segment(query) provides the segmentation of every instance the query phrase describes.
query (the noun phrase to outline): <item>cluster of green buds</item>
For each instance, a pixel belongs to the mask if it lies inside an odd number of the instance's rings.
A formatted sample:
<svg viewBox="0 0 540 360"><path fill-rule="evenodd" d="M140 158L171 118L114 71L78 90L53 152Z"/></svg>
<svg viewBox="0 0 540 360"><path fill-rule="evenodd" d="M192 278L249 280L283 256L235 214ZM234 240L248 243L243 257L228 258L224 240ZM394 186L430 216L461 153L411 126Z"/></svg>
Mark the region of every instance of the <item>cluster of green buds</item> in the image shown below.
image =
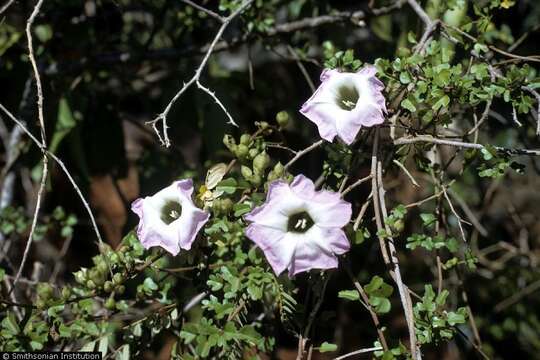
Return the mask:
<svg viewBox="0 0 540 360"><path fill-rule="evenodd" d="M133 241L134 236L127 236L123 245L116 251L106 244L100 247L101 253L92 258L94 266L90 268L84 268L74 273L75 281L81 286L77 290L81 294L96 293L108 294L108 299L104 302L107 309L114 310L116 303L114 297L122 294L126 291L125 283L135 269L136 259L140 258L144 252L144 249L138 241ZM68 300L71 295L72 291L65 287L62 291L62 296L64 300Z"/></svg>
<svg viewBox="0 0 540 360"><path fill-rule="evenodd" d="M37 286L37 298L35 302L36 307L41 310L46 308L55 301L54 296L54 290L52 286L48 283L39 283Z"/></svg>

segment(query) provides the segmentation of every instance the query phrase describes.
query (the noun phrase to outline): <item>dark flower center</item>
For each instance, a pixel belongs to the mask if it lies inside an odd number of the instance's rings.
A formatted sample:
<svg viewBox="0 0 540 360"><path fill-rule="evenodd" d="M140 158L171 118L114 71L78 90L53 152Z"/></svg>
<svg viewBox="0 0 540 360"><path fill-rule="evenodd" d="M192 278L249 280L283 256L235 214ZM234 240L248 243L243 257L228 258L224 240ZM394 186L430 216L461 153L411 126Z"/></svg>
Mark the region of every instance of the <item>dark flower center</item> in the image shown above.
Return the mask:
<svg viewBox="0 0 540 360"><path fill-rule="evenodd" d="M357 90L354 86L344 85L338 88L337 105L343 109L349 111L353 109L356 105L359 98L359 94Z"/></svg>
<svg viewBox="0 0 540 360"><path fill-rule="evenodd" d="M163 222L168 225L177 219L181 216L182 208L180 203L175 201L167 201L161 210L161 215L160 217Z"/></svg>
<svg viewBox="0 0 540 360"><path fill-rule="evenodd" d="M290 232L300 233L304 233L310 229L313 226L314 222L310 216L307 212L303 211L292 215L289 218L287 226L287 230Z"/></svg>

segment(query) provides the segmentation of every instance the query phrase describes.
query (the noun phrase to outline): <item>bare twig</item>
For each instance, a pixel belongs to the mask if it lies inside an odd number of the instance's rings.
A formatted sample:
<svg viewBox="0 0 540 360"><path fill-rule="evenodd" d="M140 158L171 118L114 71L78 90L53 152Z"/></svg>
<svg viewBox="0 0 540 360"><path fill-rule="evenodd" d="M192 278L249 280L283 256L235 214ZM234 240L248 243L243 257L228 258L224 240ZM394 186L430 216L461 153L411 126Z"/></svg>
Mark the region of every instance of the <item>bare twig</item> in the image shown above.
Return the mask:
<svg viewBox="0 0 540 360"><path fill-rule="evenodd" d="M285 163L284 169L287 170L288 168L302 157L308 153L322 145L324 142L324 140L320 140L302 150L296 152L295 156L286 164Z"/></svg>
<svg viewBox="0 0 540 360"><path fill-rule="evenodd" d="M370 194L365 202L361 207L358 215L353 225L353 229L355 232L357 231L360 224L365 213L371 202L372 201L370 201L373 195L373 193L370 193Z"/></svg>
<svg viewBox="0 0 540 360"><path fill-rule="evenodd" d="M373 347L371 348L367 348L358 350L342 355L338 357L334 358L334 360L340 360L348 358L352 356L353 356L365 353L382 350L382 348L380 347Z"/></svg>
<svg viewBox="0 0 540 360"><path fill-rule="evenodd" d="M221 16L213 11L210 10L202 6L197 4L194 2L190 0L179 0L182 2L189 5L198 10L201 11L217 20L223 23L225 19Z"/></svg>
<svg viewBox="0 0 540 360"><path fill-rule="evenodd" d="M420 187L420 186L417 182L412 175L404 165L397 160L395 159L393 159L393 163L397 165L407 176L411 182L415 187Z"/></svg>
<svg viewBox="0 0 540 360"><path fill-rule="evenodd" d="M467 239L462 223L463 221L459 215L456 211L449 197L445 188L443 186L442 190L445 198L446 199L451 211L457 219L458 227L459 228L462 239L464 242L468 242Z"/></svg>
<svg viewBox="0 0 540 360"><path fill-rule="evenodd" d="M369 180L373 177L372 176L371 174L367 176L356 181L352 184L342 191L342 197L343 197L348 193L360 185Z"/></svg>
<svg viewBox="0 0 540 360"><path fill-rule="evenodd" d="M40 209L48 173L48 160L46 154L46 135L43 108L43 94L41 80L36 61L33 47L32 26L42 6L43 0L38 0L26 24L26 32L28 47L28 56L33 70L36 83L37 97L38 118L41 138L41 149L43 154L42 165L42 171L40 185L37 195L35 208L29 235L18 270L9 293L13 291L21 275L28 257L37 224Z"/></svg>
<svg viewBox="0 0 540 360"><path fill-rule="evenodd" d="M4 13L14 2L16 0L8 0L0 9L0 14Z"/></svg>
<svg viewBox="0 0 540 360"><path fill-rule="evenodd" d="M15 122L30 139L49 157L51 157L62 169L70 181L86 209L88 213L92 223L95 232L98 239L99 243L104 243L101 236L94 216L87 201L85 199L80 189L74 180L71 174L65 165L62 160L52 153L47 150L41 143L27 128L22 121L18 119L7 109L0 103L0 108L11 120Z"/></svg>
<svg viewBox="0 0 540 360"><path fill-rule="evenodd" d="M227 17L222 19L222 24L208 48L199 66L196 70L194 75L188 82L184 83L181 89L173 97L163 111L163 112L158 115L157 118L149 122L158 136L163 146L170 147L170 141L168 133L167 116L175 103L186 90L194 84L211 96L225 113L229 119L229 124L237 126L229 113L222 104L212 92L200 83L200 77L208 61L224 31L234 19L248 7L249 7L254 0L245 0L238 8ZM163 135L163 137L157 128L157 123L161 122Z"/></svg>
<svg viewBox="0 0 540 360"><path fill-rule="evenodd" d="M316 88L310 76L293 47L287 44L287 48L292 57L294 58L296 63L298 67L305 79L312 92L315 92Z"/></svg>
<svg viewBox="0 0 540 360"><path fill-rule="evenodd" d="M431 143L435 144L452 146L456 147L465 148L479 149L480 150L485 148L485 145L473 143L470 143L452 140L437 138L430 135L419 135L412 137L403 137L399 138L394 141L394 145L401 145L419 143ZM492 147L498 151L507 153L511 155L521 155L540 156L540 150L524 149L519 149L507 148L496 146Z"/></svg>
<svg viewBox="0 0 540 360"><path fill-rule="evenodd" d="M447 190L449 195L453 198L462 209L467 216L470 221L480 234L485 237L488 236L488 232L486 228L482 225L477 217L470 208L464 200L457 193L450 189Z"/></svg>
<svg viewBox="0 0 540 360"><path fill-rule="evenodd" d="M492 101L491 99L490 99L486 101L486 105L482 114L479 120L472 129L468 131L467 135L469 135L477 131L479 128L489 116L489 112L491 107Z"/></svg>
<svg viewBox="0 0 540 360"><path fill-rule="evenodd" d="M518 302L524 297L529 295L534 292L540 289L540 280L537 280L526 286L526 287L512 295L512 296L500 302L496 305L494 309L496 313L500 312Z"/></svg>
<svg viewBox="0 0 540 360"><path fill-rule="evenodd" d="M393 278L397 285L408 328L411 353L412 358L417 360L421 359L421 353L416 340L416 334L412 304L407 287L402 280L398 257L393 238L389 237L387 243L391 261L393 268ZM384 227L387 234L391 234L391 230L386 222L387 216L387 211L385 203L385 192L382 177L382 165L380 159L377 162L377 182L381 213L383 217Z"/></svg>
<svg viewBox="0 0 540 360"><path fill-rule="evenodd" d="M413 359L421 359L421 354L417 346L414 319L412 311L412 304L407 294L408 290L402 280L397 253L394 245L394 241L391 237L386 238L382 233L392 234L389 227L385 222L387 216L387 212L384 197L384 189L382 181L382 167L378 155L378 128L375 131L375 137L373 145L371 165L372 185L373 201L380 248L385 263L389 268L390 274L397 286L400 298L408 328L411 354Z"/></svg>

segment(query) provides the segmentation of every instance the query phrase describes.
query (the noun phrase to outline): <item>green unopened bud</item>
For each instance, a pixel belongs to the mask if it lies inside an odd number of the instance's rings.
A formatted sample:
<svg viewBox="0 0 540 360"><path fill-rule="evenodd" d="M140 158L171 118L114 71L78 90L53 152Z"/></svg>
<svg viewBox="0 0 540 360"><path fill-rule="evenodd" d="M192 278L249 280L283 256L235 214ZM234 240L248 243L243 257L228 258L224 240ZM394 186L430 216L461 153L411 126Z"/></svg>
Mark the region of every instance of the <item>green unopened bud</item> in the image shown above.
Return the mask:
<svg viewBox="0 0 540 360"><path fill-rule="evenodd" d="M280 163L282 162L278 162L274 167L273 171L277 177L281 177L284 173L284 166Z"/></svg>
<svg viewBox="0 0 540 360"><path fill-rule="evenodd" d="M252 170L248 167L244 165L242 165L241 168L241 173L243 177L247 180L249 180L253 175L253 174Z"/></svg>
<svg viewBox="0 0 540 360"><path fill-rule="evenodd" d="M234 204L233 203L231 199L227 198L223 199L221 199L221 201L219 205L219 209L221 213L226 214L228 214L232 209Z"/></svg>
<svg viewBox="0 0 540 360"><path fill-rule="evenodd" d="M75 281L80 284L82 285L83 284L86 282L86 272L84 271L85 269L78 271L74 273Z"/></svg>
<svg viewBox="0 0 540 360"><path fill-rule="evenodd" d="M45 299L49 299L53 294L53 289L51 285L47 283L40 283L39 285L38 283L37 292L39 297Z"/></svg>
<svg viewBox="0 0 540 360"><path fill-rule="evenodd" d="M121 295L122 294L125 292L126 288L124 285L121 285L116 288L116 292Z"/></svg>
<svg viewBox="0 0 540 360"><path fill-rule="evenodd" d="M396 233L401 233L404 229L404 222L400 219L399 219L395 221L391 227L391 230Z"/></svg>
<svg viewBox="0 0 540 360"><path fill-rule="evenodd" d="M86 286L90 289L91 289L91 290L96 288L96 285L94 281L93 280L89 280L86 282Z"/></svg>
<svg viewBox="0 0 540 360"><path fill-rule="evenodd" d="M248 157L249 159L253 159L259 154L259 150L255 148L251 148L253 149L250 149L248 155L249 155Z"/></svg>
<svg viewBox="0 0 540 360"><path fill-rule="evenodd" d="M62 290L61 294L63 299L66 300L71 296L71 289L68 287L64 287Z"/></svg>
<svg viewBox="0 0 540 360"><path fill-rule="evenodd" d="M269 126L268 122L264 121L263 121L259 123L259 127L263 130L267 129Z"/></svg>
<svg viewBox="0 0 540 360"><path fill-rule="evenodd" d="M254 185L255 186L260 186L262 182L262 178L260 174L255 173L248 181Z"/></svg>
<svg viewBox="0 0 540 360"><path fill-rule="evenodd" d="M124 278L122 274L118 273L117 273L113 275L113 279L112 280L115 285L119 285L123 283L124 282Z"/></svg>
<svg viewBox="0 0 540 360"><path fill-rule="evenodd" d="M287 126L289 121L289 114L285 111L280 111L276 116L276 120L278 124L281 128L283 128Z"/></svg>
<svg viewBox="0 0 540 360"><path fill-rule="evenodd" d="M234 138L230 135L225 135L223 139L223 144L232 152L234 152L237 146Z"/></svg>
<svg viewBox="0 0 540 360"><path fill-rule="evenodd" d="M272 169L268 174L267 177L267 181L270 182L271 182L278 179L278 177Z"/></svg>
<svg viewBox="0 0 540 360"><path fill-rule="evenodd" d="M114 297L111 295L105 302L105 308L107 308L109 310L114 310L116 306L116 303Z"/></svg>
<svg viewBox="0 0 540 360"><path fill-rule="evenodd" d="M267 153L263 151L259 154L253 159L253 167L255 171L262 174L267 167L269 166L270 162L270 158Z"/></svg>
<svg viewBox="0 0 540 360"><path fill-rule="evenodd" d="M106 281L104 284L104 291L107 292L112 292L114 290L114 286L112 282L110 281Z"/></svg>
<svg viewBox="0 0 540 360"><path fill-rule="evenodd" d="M101 273L106 274L108 270L108 267L104 260L102 261L97 264L97 270Z"/></svg>
<svg viewBox="0 0 540 360"><path fill-rule="evenodd" d="M237 148L235 154L238 158L245 158L248 154L249 150L247 146L243 144L241 144L237 146Z"/></svg>
<svg viewBox="0 0 540 360"><path fill-rule="evenodd" d="M251 136L248 134L242 134L240 138L240 144L248 146L250 144L251 140Z"/></svg>
<svg viewBox="0 0 540 360"><path fill-rule="evenodd" d="M44 300L40 299L38 299L35 304L38 309L41 310L45 309L46 307L46 302Z"/></svg>

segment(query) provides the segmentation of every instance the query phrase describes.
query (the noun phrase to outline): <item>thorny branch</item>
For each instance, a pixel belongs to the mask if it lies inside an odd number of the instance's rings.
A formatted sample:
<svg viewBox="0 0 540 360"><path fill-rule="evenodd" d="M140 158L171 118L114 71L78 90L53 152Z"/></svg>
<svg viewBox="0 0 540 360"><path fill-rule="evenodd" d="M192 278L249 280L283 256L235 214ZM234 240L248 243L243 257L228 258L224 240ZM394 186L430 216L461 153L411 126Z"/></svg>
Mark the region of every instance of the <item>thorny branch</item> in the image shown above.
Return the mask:
<svg viewBox="0 0 540 360"><path fill-rule="evenodd" d="M26 28L26 32L28 47L28 56L33 70L36 83L37 97L38 117L40 130L41 142L40 141L43 155L42 162L42 171L39 189L37 195L35 208L28 238L21 262L9 293L13 291L21 275L28 257L37 224L41 204L48 174L48 159L46 153L46 135L43 108L43 94L41 80L38 69L33 48L32 27L35 19L39 13L44 0L38 0L30 16L27 21Z"/></svg>
<svg viewBox="0 0 540 360"><path fill-rule="evenodd" d="M419 135L412 137L402 137L395 140L394 143L395 146L418 143L431 143L435 144L451 146L463 148L468 148L481 150L486 148L486 146L481 144L473 143L469 143L465 142L434 137L430 135ZM540 150L526 149L518 149L501 147L497 146L493 146L493 148L500 152L509 154L510 155L519 155L540 156Z"/></svg>
<svg viewBox="0 0 540 360"><path fill-rule="evenodd" d="M381 163L378 157L378 128L375 133L375 138L373 144L371 167L372 185L373 201L379 242L384 261L389 269L390 274L397 285L401 303L403 308L409 333L410 350L413 359L421 359L421 354L417 344L413 313L412 310L412 302L409 297L408 290L402 279L397 254L394 244L394 241L390 236L386 242L386 239L381 233L391 234L388 224L385 224L387 213L384 197L384 189L382 181L382 168Z"/></svg>
<svg viewBox="0 0 540 360"><path fill-rule="evenodd" d="M148 122L153 128L162 144L168 148L170 145L170 141L168 133L167 117L174 104L186 90L194 84L197 84L198 88L207 93L218 105L225 113L229 120L229 124L236 126L238 126L228 111L214 93L200 83L200 77L210 57L223 33L230 23L235 18L248 7L249 7L254 0L246 0L233 12L229 16L225 18L220 17L222 24L215 36L193 77L187 82L181 88L170 101L162 113L159 114L156 119ZM161 122L162 127L163 137L157 127L158 122Z"/></svg>

